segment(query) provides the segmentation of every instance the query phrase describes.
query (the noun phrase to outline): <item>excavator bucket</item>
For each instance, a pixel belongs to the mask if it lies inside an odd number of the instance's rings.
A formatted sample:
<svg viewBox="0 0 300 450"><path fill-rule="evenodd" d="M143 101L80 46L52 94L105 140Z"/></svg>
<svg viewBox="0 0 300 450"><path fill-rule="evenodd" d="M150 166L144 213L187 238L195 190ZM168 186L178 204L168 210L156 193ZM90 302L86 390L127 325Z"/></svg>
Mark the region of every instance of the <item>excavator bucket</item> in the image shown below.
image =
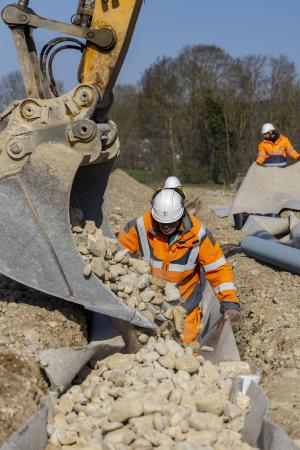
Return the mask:
<svg viewBox="0 0 300 450"><path fill-rule="evenodd" d="M154 324L138 312L123 305L113 293L106 289L100 280L92 274L88 277L83 276L85 264L77 249L71 232L69 208L72 190L72 204L82 209L86 219L95 220L98 226L103 226L109 234L109 226L103 211L103 197L111 168L119 149L118 138L110 139L109 132L105 137L106 144L102 145L101 134L97 125L88 118L95 109L98 99L98 93L92 86L82 85L70 93L58 98L46 100L25 100L15 105L7 115L8 124L0 136L0 218L1 222L0 245L0 272L19 282L43 292L82 305L90 310L130 322L143 327L153 328Z"/></svg>
<svg viewBox="0 0 300 450"><path fill-rule="evenodd" d="M115 238L115 235L111 228L106 212L105 205L105 192L107 187L107 183L115 161L115 158L114 158L100 164L80 167L77 172L74 180L71 193L70 206L73 208L77 208L82 211L84 221L89 220L94 221L97 227L101 229L103 233L106 237Z"/></svg>

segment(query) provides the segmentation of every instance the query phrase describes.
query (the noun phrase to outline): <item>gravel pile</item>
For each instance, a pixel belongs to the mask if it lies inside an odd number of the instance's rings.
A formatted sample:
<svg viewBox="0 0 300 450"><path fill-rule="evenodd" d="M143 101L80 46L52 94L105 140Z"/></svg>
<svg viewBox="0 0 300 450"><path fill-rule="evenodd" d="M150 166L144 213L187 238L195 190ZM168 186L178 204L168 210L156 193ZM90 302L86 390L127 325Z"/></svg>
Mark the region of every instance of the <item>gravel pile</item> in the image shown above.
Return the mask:
<svg viewBox="0 0 300 450"><path fill-rule="evenodd" d="M84 226L76 225L72 228L74 238L78 249L86 264L85 269L85 276L89 276L93 272L104 284L109 289L125 304L129 307L141 311L149 320L153 321L157 324L156 335L166 337L171 335L175 337L176 332L173 321L173 312L172 308L179 303L180 295L176 286L163 280L150 276L151 269L150 265L141 260L129 257L128 250L119 250L117 240L108 238L103 235L101 229L98 229L93 221L87 221ZM147 330L144 332L137 330L140 343L145 344L148 339ZM78 210L72 213L80 219L80 211Z"/></svg>
<svg viewBox="0 0 300 450"><path fill-rule="evenodd" d="M124 171L116 168L111 174L108 181L108 186L105 195L105 202L110 223L114 232L119 232L125 225L128 222L134 218L143 215L144 212L150 208L150 201L153 193L153 189L136 181Z"/></svg>
<svg viewBox="0 0 300 450"><path fill-rule="evenodd" d="M248 374L251 370L247 362L224 362L216 366L200 357L193 356L190 348L184 348L174 340L150 337L147 344L136 354L124 354L116 353L97 363L95 367L80 385L75 385L57 401L53 409L53 414L48 423L49 442L46 450L125 450L129 449L146 450L154 448L160 450L212 450L247 450L253 448L242 442L240 434L249 405L249 397L239 392L233 395L231 391L233 377L238 374Z"/></svg>

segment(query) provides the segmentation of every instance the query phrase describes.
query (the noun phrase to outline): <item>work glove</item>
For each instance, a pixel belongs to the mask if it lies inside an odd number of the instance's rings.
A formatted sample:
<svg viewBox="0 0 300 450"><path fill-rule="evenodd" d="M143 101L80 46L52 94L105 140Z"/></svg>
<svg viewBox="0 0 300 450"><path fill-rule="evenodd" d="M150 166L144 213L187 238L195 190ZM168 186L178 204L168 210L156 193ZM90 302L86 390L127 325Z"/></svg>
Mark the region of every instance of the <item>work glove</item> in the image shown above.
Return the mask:
<svg viewBox="0 0 300 450"><path fill-rule="evenodd" d="M173 319L175 327L176 330L178 334L182 334L184 329L184 324L187 314L186 310L180 305L176 305L176 306L168 308L164 315L167 319L171 320Z"/></svg>
<svg viewBox="0 0 300 450"><path fill-rule="evenodd" d="M220 309L221 314L223 314L225 320L234 321L235 321L239 320L240 316L240 304L235 302L221 302Z"/></svg>

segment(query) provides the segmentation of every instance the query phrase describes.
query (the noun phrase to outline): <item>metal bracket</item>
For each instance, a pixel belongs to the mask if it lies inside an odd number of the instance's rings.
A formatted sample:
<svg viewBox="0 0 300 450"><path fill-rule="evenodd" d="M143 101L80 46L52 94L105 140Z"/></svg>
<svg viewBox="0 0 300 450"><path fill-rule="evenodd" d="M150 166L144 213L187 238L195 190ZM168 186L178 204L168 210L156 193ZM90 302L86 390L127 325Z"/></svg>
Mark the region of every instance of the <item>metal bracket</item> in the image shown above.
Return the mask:
<svg viewBox="0 0 300 450"><path fill-rule="evenodd" d="M73 116L77 116L79 113L80 112L75 103L73 99L74 98L69 97L65 97L64 100L64 102L66 106L69 110Z"/></svg>
<svg viewBox="0 0 300 450"><path fill-rule="evenodd" d="M85 39L90 42L98 46L101 50L106 51L112 50L116 43L116 35L112 28L104 27L99 29L77 26L54 20L44 18L33 13L23 9L16 5L7 5L2 11L2 18L7 25L11 27L18 25L25 25L38 28L38 27L59 32L63 34L70 35Z"/></svg>
<svg viewBox="0 0 300 450"><path fill-rule="evenodd" d="M31 146L31 148L25 145L25 146L19 141L16 140L9 143L7 149L7 153L10 157L12 159L18 161L22 159L33 152L33 148Z"/></svg>
<svg viewBox="0 0 300 450"><path fill-rule="evenodd" d="M48 122L49 117L50 109L48 105L42 105L41 114L41 123L43 124L47 124Z"/></svg>
<svg viewBox="0 0 300 450"><path fill-rule="evenodd" d="M67 126L67 136L70 142L70 143L81 142L87 142L93 140L97 132L97 126L93 121L86 119L85 120L81 120L81 121L74 124L70 125Z"/></svg>

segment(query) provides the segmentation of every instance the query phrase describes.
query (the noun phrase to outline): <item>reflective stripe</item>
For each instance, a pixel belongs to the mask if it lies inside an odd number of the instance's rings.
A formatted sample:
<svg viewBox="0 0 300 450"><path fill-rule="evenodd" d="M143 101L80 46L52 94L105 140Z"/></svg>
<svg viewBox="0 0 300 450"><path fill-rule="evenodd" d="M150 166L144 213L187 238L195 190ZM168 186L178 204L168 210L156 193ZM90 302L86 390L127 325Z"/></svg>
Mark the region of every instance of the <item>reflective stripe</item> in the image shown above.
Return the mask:
<svg viewBox="0 0 300 450"><path fill-rule="evenodd" d="M163 266L163 262L161 261L151 259L150 263L153 268L161 269Z"/></svg>
<svg viewBox="0 0 300 450"><path fill-rule="evenodd" d="M223 256L214 262L203 266L204 271L207 272L214 270L222 266L227 262L225 257Z"/></svg>
<svg viewBox="0 0 300 450"><path fill-rule="evenodd" d="M287 164L287 162L282 162L280 163L265 163L264 166L267 167L285 167Z"/></svg>
<svg viewBox="0 0 300 450"><path fill-rule="evenodd" d="M230 282L226 282L228 283L223 283L219 285L214 288L214 292L217 294L223 291L230 290L235 290L235 286L234 283Z"/></svg>
<svg viewBox="0 0 300 450"><path fill-rule="evenodd" d="M139 217L137 220L137 227L139 235L143 253L143 260L146 262L150 263L150 252L149 243L147 237L147 235L144 222L143 217Z"/></svg>
<svg viewBox="0 0 300 450"><path fill-rule="evenodd" d="M277 151L270 151L267 153L271 156L280 156L284 154L284 150L279 150Z"/></svg>
<svg viewBox="0 0 300 450"><path fill-rule="evenodd" d="M289 147L286 151L289 151L294 150L295 151L294 147L293 146Z"/></svg>
<svg viewBox="0 0 300 450"><path fill-rule="evenodd" d="M260 151L259 150L258 155L263 155L264 157L267 153L263 151L264 152Z"/></svg>
<svg viewBox="0 0 300 450"><path fill-rule="evenodd" d="M201 243L201 241L206 235L206 230L204 226L203 225L202 223L199 231L198 236L198 237L200 241Z"/></svg>
<svg viewBox="0 0 300 450"><path fill-rule="evenodd" d="M169 271L182 272L194 269L196 265L197 261L197 257L199 252L199 247L197 244L197 246L193 248L186 264L174 264L170 263L168 269Z"/></svg>

